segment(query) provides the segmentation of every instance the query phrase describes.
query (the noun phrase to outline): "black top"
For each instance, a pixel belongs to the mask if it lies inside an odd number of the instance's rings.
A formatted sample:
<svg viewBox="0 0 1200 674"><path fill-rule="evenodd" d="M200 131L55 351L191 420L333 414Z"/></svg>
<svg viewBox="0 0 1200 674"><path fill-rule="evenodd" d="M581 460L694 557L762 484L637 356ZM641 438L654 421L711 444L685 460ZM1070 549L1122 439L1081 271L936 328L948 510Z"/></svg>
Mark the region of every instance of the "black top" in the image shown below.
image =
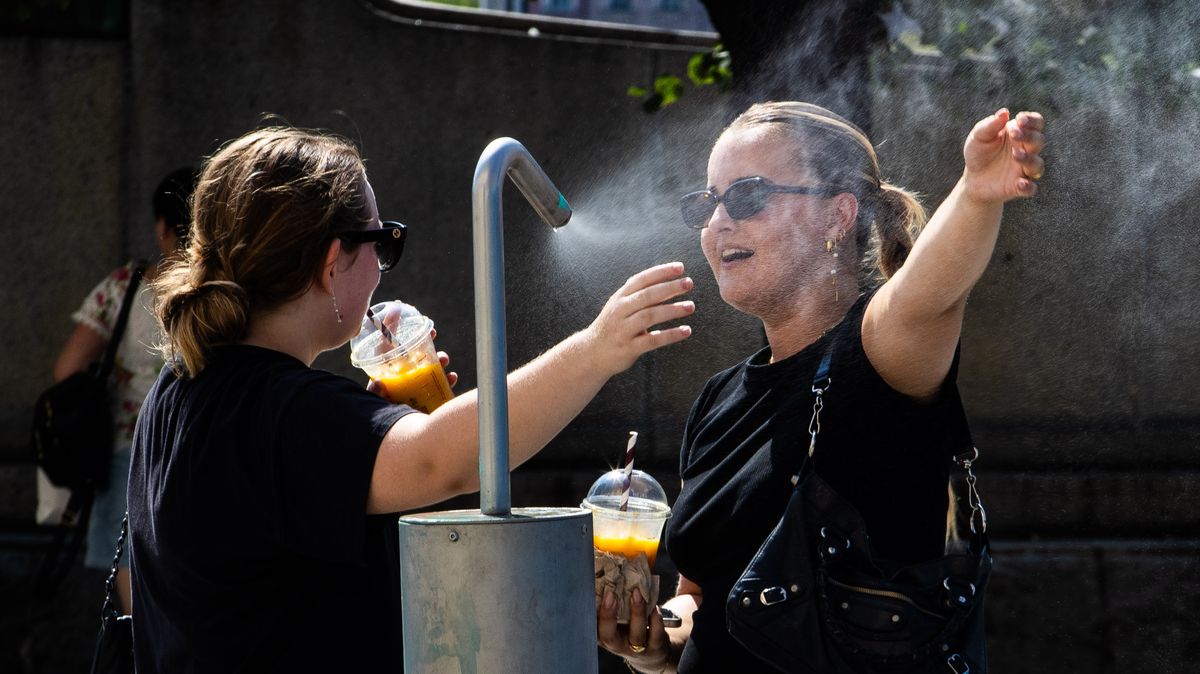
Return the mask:
<svg viewBox="0 0 1200 674"><path fill-rule="evenodd" d="M863 315L870 293L861 297L835 328L797 354L772 364L769 347L710 379L693 407L686 426L681 457L682 491L675 505L667 536L668 552L682 575L700 585L703 598L679 666L680 673L773 671L742 648L726 631L725 600L733 585L784 512L793 488L790 478L800 470L809 444L808 426L813 406L812 383L817 366L832 341L832 365L814 460L816 472L862 513L875 555L900 563L936 558L943 554L947 505L948 458L955 450L947 431L947 405L958 405L944 393L955 383L953 367L936 402L922 405L886 385L863 352L861 333Z"/></svg>
<svg viewBox="0 0 1200 674"><path fill-rule="evenodd" d="M396 516L366 516L366 504L376 453L389 427L413 409L388 403L347 379L310 368L287 354L251 346L221 346L197 378L178 377L166 367L147 397L136 427L128 492L136 669L139 674L201 672L394 671L403 663Z"/></svg>

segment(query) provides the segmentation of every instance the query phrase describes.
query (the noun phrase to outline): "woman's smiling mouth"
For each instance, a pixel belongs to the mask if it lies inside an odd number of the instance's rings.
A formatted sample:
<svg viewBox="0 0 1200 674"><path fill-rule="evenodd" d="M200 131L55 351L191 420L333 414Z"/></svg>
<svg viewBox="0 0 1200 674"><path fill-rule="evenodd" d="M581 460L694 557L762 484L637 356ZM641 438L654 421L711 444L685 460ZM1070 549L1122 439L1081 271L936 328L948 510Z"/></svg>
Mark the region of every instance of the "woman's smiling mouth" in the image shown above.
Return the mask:
<svg viewBox="0 0 1200 674"><path fill-rule="evenodd" d="M754 255L753 251L740 248L728 248L721 251L720 259L724 264L746 259Z"/></svg>

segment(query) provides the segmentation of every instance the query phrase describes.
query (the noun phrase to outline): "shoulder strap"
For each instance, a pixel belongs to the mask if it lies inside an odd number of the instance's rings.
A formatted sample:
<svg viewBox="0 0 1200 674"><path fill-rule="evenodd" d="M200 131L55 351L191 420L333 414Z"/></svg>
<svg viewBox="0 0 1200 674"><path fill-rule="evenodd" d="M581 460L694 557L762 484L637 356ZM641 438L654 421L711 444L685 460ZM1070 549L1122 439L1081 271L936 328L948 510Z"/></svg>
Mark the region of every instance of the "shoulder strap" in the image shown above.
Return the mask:
<svg viewBox="0 0 1200 674"><path fill-rule="evenodd" d="M948 405L947 422L950 426L951 438L955 453L950 457L949 506L947 517L946 554L977 552L987 545L987 523L986 512L976 486L976 478L972 470L973 463L979 458L979 452L974 444L957 385L952 381L941 404ZM831 366L834 343L832 339L815 372L812 387L814 397L813 412L809 425L810 443L808 453L800 472L792 477L792 484L799 488L801 478L806 469L813 470L814 454L820 428L820 413L824 406L824 395L832 385ZM957 352L950 372L955 374L958 358Z"/></svg>
<svg viewBox="0 0 1200 674"><path fill-rule="evenodd" d="M121 304L116 322L109 340L104 357L101 363L97 376L101 382L106 382L115 364L115 356L126 327L130 310L138 287L145 271L145 263L137 262Z"/></svg>
<svg viewBox="0 0 1200 674"><path fill-rule="evenodd" d="M88 528L88 522L94 498L94 493L91 486L71 490L69 501L60 522L56 527L53 537L38 568L34 585L36 597L47 600L51 598L71 570L80 550Z"/></svg>
<svg viewBox="0 0 1200 674"><path fill-rule="evenodd" d="M119 568L119 564L123 555L129 531L129 521L128 512L126 512L121 523L121 529L117 541L116 548L110 572L105 584L106 592L104 602L102 606L101 617L102 622L111 613L120 615L117 610L119 604L117 600L115 581Z"/></svg>

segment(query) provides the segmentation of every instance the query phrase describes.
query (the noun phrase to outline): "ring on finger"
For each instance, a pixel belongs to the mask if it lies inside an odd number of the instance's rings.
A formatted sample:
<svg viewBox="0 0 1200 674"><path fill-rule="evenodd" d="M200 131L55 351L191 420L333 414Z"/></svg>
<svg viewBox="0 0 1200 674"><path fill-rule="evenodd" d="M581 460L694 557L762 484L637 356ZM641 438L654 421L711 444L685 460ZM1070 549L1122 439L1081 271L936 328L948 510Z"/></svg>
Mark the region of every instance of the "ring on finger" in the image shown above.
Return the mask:
<svg viewBox="0 0 1200 674"><path fill-rule="evenodd" d="M1043 171L1039 171L1034 174L1030 176L1029 177L1033 180L1039 180L1043 175Z"/></svg>
<svg viewBox="0 0 1200 674"><path fill-rule="evenodd" d="M634 654L639 654L645 651L647 647L644 645L636 645L629 642L629 647Z"/></svg>

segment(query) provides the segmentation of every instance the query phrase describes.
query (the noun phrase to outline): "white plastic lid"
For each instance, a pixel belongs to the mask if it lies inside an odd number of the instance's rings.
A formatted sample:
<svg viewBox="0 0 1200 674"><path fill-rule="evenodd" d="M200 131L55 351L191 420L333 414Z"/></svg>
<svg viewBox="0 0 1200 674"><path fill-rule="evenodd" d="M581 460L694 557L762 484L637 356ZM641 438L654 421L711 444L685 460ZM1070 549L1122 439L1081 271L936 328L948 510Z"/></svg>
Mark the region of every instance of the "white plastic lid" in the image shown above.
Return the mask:
<svg viewBox="0 0 1200 674"><path fill-rule="evenodd" d="M625 516L631 519L660 519L670 516L671 511L665 491L657 481L647 473L634 469L631 475L628 505ZM593 484L581 506L590 510L604 510L619 511L624 489L624 470L615 469L601 475Z"/></svg>
<svg viewBox="0 0 1200 674"><path fill-rule="evenodd" d="M434 326L433 321L423 315L413 306L394 300L373 305L370 310L374 320L364 314L359 333L350 340L352 365L360 368L374 366L396 355L410 351L430 334ZM380 324L387 329L387 336L380 329Z"/></svg>

